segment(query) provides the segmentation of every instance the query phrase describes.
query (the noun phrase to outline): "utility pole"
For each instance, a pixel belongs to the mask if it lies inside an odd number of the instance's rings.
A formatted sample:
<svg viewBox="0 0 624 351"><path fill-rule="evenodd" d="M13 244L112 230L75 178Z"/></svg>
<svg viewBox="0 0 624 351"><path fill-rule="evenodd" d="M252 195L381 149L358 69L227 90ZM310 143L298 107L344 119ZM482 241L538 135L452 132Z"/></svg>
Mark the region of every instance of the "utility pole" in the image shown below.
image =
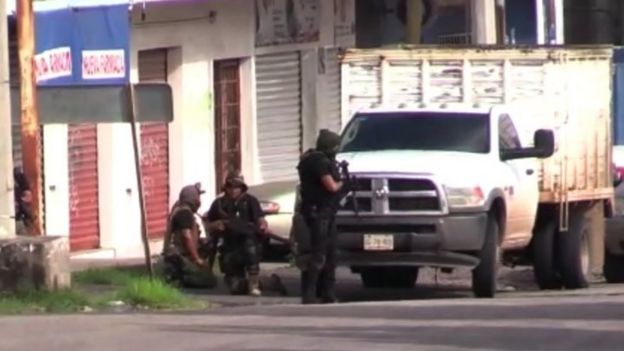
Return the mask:
<svg viewBox="0 0 624 351"><path fill-rule="evenodd" d="M35 32L33 0L17 0L17 20L20 74L21 128L23 160L23 168L31 188L32 196L32 205L34 221L31 230L36 235L42 235L42 194L41 139L40 126L37 105L37 95L34 65L35 45Z"/></svg>
<svg viewBox="0 0 624 351"><path fill-rule="evenodd" d="M423 0L406 0L406 43L409 44L416 45L421 43L422 29L422 23L424 15L424 9Z"/></svg>
<svg viewBox="0 0 624 351"><path fill-rule="evenodd" d="M6 12L6 0L0 0L0 239L5 239L15 237L15 222L14 217L15 213L13 193L12 147L10 93L9 81L8 42L8 28Z"/></svg>
<svg viewBox="0 0 624 351"><path fill-rule="evenodd" d="M496 5L495 0L471 0L471 17L472 39L472 44L496 44L497 40L496 11Z"/></svg>

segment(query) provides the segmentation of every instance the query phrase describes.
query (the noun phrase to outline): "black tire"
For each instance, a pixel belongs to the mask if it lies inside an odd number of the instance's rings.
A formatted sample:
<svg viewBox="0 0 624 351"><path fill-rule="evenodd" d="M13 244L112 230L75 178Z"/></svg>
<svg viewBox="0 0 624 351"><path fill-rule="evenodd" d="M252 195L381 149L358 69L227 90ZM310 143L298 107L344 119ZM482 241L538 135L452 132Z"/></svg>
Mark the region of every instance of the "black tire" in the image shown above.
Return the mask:
<svg viewBox="0 0 624 351"><path fill-rule="evenodd" d="M556 252L558 233L554 219L546 218L548 219L541 219L537 224L534 232L532 250L534 276L537 284L543 290L561 290L563 286L558 262Z"/></svg>
<svg viewBox="0 0 624 351"><path fill-rule="evenodd" d="M588 287L588 279L590 268L590 245L589 241L590 229L590 224L586 214L586 207L581 207L570 212L570 217L568 231L559 233L558 256L562 279L563 284L566 289L582 289Z"/></svg>
<svg viewBox="0 0 624 351"><path fill-rule="evenodd" d="M493 298L497 290L497 275L500 258L500 253L498 241L499 225L494 216L490 215L487 223L484 244L480 254L480 263L472 270L472 290L476 298Z"/></svg>
<svg viewBox="0 0 624 351"><path fill-rule="evenodd" d="M370 267L368 268L363 268L360 274L364 288L412 288L415 284L417 280L419 271L419 267Z"/></svg>
<svg viewBox="0 0 624 351"><path fill-rule="evenodd" d="M613 284L620 283L624 283L624 256L619 255L615 255L611 253L607 250L605 250L605 254L603 272L605 278L608 283Z"/></svg>

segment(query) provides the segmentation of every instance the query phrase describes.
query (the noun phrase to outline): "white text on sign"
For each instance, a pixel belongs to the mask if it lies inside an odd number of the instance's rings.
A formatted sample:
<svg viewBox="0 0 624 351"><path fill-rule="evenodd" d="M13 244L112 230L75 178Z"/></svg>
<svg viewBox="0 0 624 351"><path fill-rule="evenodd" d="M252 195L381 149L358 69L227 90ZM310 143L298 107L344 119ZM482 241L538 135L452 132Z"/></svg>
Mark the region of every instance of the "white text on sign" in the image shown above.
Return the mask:
<svg viewBox="0 0 624 351"><path fill-rule="evenodd" d="M125 58L125 54L124 50L86 50L82 52L82 78L86 80L124 78L126 74Z"/></svg>
<svg viewBox="0 0 624 351"><path fill-rule="evenodd" d="M72 62L71 47L60 47L44 51L36 55L34 59L37 82L63 77L67 77L72 75Z"/></svg>

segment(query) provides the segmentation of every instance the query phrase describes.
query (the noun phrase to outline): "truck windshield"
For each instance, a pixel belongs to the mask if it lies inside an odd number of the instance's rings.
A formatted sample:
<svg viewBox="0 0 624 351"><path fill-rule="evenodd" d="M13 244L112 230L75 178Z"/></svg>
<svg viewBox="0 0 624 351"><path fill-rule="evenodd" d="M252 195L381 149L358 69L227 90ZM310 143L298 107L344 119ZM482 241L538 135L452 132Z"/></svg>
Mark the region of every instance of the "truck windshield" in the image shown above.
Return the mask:
<svg viewBox="0 0 624 351"><path fill-rule="evenodd" d="M477 153L486 153L490 151L488 114L444 113L400 112L398 113L362 113L355 116L343 134L340 152L357 152L391 150L408 150L451 151Z"/></svg>

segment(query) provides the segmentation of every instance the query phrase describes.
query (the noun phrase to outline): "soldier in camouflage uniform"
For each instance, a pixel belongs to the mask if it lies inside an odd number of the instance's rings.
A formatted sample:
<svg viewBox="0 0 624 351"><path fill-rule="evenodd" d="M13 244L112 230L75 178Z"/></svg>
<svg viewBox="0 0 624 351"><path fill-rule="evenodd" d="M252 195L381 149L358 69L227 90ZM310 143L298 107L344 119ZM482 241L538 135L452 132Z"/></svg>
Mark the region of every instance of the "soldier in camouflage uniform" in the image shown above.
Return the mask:
<svg viewBox="0 0 624 351"><path fill-rule="evenodd" d="M176 282L185 287L198 288L212 288L216 286L216 281L209 258L211 251L208 241L203 241L200 237L200 224L196 219L196 213L201 205L200 196L203 192L199 184L184 187L180 192L179 199L174 205L168 219L167 230L164 242L163 253L165 272L168 281Z"/></svg>
<svg viewBox="0 0 624 351"><path fill-rule="evenodd" d="M248 294L255 296L261 296L261 288L267 290L277 290L283 295L287 294L278 276L272 275L270 279L260 279L260 262L261 256L259 240L259 236L268 233L268 226L259 202L257 198L247 193L248 188L239 172L233 171L227 177L223 188L224 194L214 201L205 217L208 229L212 237L221 239L222 244L219 248L219 263L224 276L225 282L229 289L231 294Z"/></svg>

